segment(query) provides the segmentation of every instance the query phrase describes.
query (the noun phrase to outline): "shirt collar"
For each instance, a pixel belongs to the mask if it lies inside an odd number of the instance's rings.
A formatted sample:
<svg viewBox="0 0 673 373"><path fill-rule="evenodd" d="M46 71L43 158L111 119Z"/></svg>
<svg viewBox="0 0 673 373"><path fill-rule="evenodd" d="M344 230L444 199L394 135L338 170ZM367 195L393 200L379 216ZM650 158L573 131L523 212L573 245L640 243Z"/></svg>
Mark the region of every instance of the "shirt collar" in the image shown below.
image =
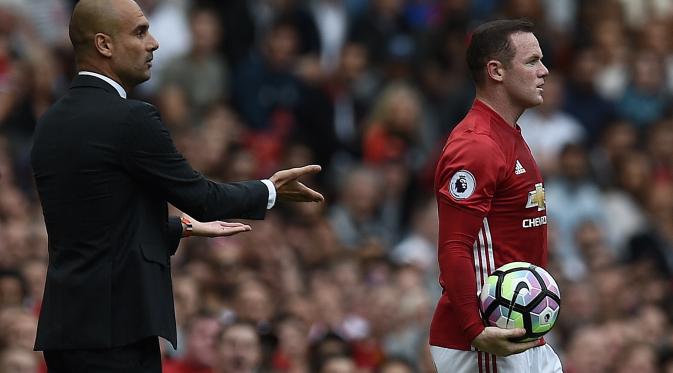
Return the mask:
<svg viewBox="0 0 673 373"><path fill-rule="evenodd" d="M87 75L96 77L106 82L116 89L116 90L122 98L127 98L127 94L123 87L118 83L112 79L106 76L94 72L86 71L80 71L79 70L78 75Z"/></svg>
<svg viewBox="0 0 673 373"><path fill-rule="evenodd" d="M486 111L491 117L495 119L495 121L501 125L506 126L510 130L519 133L521 132L520 126L516 122L513 126L507 122L504 118L489 105L483 101L477 98L476 97L473 106L482 110Z"/></svg>

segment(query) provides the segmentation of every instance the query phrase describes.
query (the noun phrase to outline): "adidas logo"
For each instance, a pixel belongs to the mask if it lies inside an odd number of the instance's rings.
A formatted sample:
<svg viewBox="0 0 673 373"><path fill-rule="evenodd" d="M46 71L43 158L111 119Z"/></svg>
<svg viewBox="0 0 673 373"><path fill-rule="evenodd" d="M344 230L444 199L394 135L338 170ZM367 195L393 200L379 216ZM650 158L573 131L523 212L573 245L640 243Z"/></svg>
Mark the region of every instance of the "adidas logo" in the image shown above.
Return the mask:
<svg viewBox="0 0 673 373"><path fill-rule="evenodd" d="M516 162L515 170L515 174L518 175L522 174L526 172L525 168L523 167L519 161L518 159Z"/></svg>

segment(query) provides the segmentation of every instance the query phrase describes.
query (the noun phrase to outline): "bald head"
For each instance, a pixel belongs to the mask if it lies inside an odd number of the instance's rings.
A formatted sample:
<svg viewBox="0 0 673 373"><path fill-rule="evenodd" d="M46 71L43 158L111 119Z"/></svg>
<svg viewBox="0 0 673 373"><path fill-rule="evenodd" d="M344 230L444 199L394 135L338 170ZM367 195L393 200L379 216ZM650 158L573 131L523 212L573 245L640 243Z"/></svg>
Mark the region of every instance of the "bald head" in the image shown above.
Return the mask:
<svg viewBox="0 0 673 373"><path fill-rule="evenodd" d="M71 18L69 28L69 34L71 42L78 56L86 50L93 50L95 33L103 33L109 35L113 35L118 29L118 20L120 19L119 8L120 3L126 2L129 0L81 0L76 5Z"/></svg>

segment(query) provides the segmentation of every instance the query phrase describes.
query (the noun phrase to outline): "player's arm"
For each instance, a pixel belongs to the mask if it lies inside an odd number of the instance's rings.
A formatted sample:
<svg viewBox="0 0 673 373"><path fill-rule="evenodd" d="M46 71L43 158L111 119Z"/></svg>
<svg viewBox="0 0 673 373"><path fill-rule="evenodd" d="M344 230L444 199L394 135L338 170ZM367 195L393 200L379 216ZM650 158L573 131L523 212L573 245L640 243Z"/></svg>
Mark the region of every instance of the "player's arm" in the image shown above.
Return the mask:
<svg viewBox="0 0 673 373"><path fill-rule="evenodd" d="M474 269L473 246L483 222L483 218L461 209L448 203L439 202L440 235L439 260L441 271L447 294L452 304L465 334L473 346L482 351L501 356L505 356L521 352L538 345L538 341L524 343L510 342L511 338L522 337L525 333L525 329L503 329L495 327L485 327L478 310L478 303L476 281L476 274Z"/></svg>
<svg viewBox="0 0 673 373"><path fill-rule="evenodd" d="M440 269L441 281L449 299L458 318L458 323L462 326L463 332L468 340L472 340L483 331L484 325L478 310L476 278L473 255L473 244L482 225L483 218L473 213L468 212L440 198L438 202L439 224L439 237L438 258Z"/></svg>

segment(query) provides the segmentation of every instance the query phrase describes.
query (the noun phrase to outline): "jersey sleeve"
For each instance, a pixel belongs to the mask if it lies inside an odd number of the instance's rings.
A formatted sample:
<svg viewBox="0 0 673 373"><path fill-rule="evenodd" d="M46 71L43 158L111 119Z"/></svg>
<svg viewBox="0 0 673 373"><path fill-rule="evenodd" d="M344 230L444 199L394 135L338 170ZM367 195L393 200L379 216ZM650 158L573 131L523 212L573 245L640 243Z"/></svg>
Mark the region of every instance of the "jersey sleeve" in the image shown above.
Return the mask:
<svg viewBox="0 0 673 373"><path fill-rule="evenodd" d="M491 207L492 199L495 193L497 184L506 174L506 163L505 158L501 150L491 138L485 135L474 134L468 137L450 140L438 165L438 171L436 178L437 195L441 203L447 203L482 217L486 215Z"/></svg>
<svg viewBox="0 0 673 373"><path fill-rule="evenodd" d="M504 157L493 141L486 137L484 141L464 140L449 142L438 167L436 186L439 218L439 237L438 256L440 271L440 282L448 298L458 323L467 340L471 341L483 331L484 327L478 308L476 277L473 254L473 247L483 223L483 217L489 212L498 181L504 174Z"/></svg>

